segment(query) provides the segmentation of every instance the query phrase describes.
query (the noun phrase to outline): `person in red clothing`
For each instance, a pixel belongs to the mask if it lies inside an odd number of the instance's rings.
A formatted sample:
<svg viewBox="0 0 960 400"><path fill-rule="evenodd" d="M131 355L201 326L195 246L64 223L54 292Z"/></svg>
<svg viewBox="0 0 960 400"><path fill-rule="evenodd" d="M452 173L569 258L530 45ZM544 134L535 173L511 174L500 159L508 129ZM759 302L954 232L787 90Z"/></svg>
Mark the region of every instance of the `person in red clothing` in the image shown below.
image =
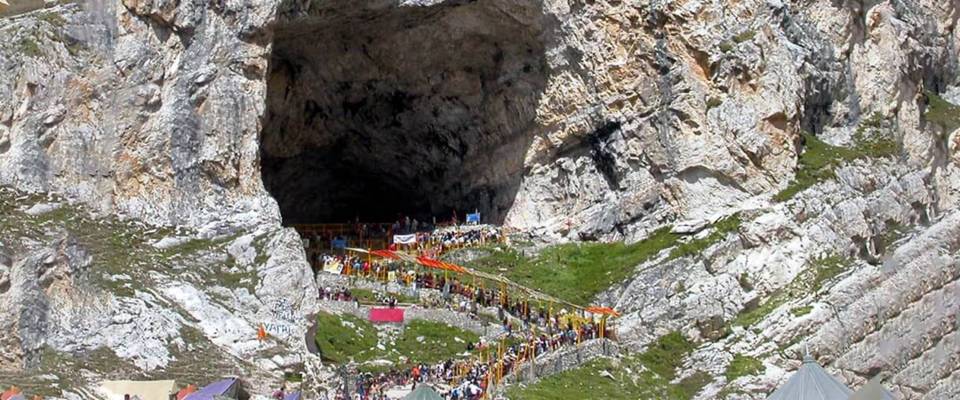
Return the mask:
<svg viewBox="0 0 960 400"><path fill-rule="evenodd" d="M411 374L413 378L412 387L412 389L415 389L416 385L416 384L419 380L421 372L420 369L419 364L416 364L412 369Z"/></svg>

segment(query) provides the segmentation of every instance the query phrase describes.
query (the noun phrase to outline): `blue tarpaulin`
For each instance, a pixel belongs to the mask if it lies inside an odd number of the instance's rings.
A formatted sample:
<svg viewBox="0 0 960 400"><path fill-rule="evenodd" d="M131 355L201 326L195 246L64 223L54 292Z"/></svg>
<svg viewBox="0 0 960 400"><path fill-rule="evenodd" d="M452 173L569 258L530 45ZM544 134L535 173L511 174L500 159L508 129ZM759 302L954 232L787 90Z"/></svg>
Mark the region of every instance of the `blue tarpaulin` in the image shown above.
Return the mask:
<svg viewBox="0 0 960 400"><path fill-rule="evenodd" d="M466 218L466 222L470 223L471 222L480 224L480 212L475 212L477 213L467 214Z"/></svg>
<svg viewBox="0 0 960 400"><path fill-rule="evenodd" d="M184 400L214 400L215 397L220 396L231 398L236 398L237 396L239 382L237 378L229 378L211 383L205 386L201 389L188 395Z"/></svg>
<svg viewBox="0 0 960 400"><path fill-rule="evenodd" d="M334 239L332 240L331 241L331 247L334 248L339 249L343 249L347 247L347 240L345 239Z"/></svg>

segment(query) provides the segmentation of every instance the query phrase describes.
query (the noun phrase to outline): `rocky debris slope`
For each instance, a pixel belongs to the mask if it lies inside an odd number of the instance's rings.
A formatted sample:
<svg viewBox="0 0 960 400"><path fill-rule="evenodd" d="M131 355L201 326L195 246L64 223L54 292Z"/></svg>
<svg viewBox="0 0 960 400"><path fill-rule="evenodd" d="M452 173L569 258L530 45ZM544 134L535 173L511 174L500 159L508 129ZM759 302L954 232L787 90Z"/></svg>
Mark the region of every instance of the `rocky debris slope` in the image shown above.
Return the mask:
<svg viewBox="0 0 960 400"><path fill-rule="evenodd" d="M299 370L309 357L305 345L306 317L317 311L315 283L300 247L284 249L274 243L297 233L286 230L240 231L203 239L193 232L151 228L106 217L94 217L60 197L29 195L0 188L0 209L2 213L0 251L0 330L13 333L0 339L0 381L50 396L62 397L94 389L101 378L170 378L182 383L204 384L223 375L238 375L247 379L253 390L266 390L277 385L285 370ZM263 323L272 339L259 344L256 332Z"/></svg>
<svg viewBox="0 0 960 400"><path fill-rule="evenodd" d="M956 300L960 263L958 235L960 212L953 205L944 210L937 206L938 186L928 184L930 171L906 172L886 159L848 165L837 171L838 179L817 185L787 202L740 211L741 226L698 254L671 260L667 250L657 260L640 266L634 279L607 293L605 298L627 313L617 330L623 338L642 345L665 333L678 330L702 342L700 349L687 358L688 375L702 370L718 377L699 397L763 398L797 366L804 351L809 350L852 387L878 375L904 399L936 399L957 396L959 374L953 361L959 354L955 341L960 305ZM765 367L758 373L726 379L732 358L745 355L760 360Z"/></svg>

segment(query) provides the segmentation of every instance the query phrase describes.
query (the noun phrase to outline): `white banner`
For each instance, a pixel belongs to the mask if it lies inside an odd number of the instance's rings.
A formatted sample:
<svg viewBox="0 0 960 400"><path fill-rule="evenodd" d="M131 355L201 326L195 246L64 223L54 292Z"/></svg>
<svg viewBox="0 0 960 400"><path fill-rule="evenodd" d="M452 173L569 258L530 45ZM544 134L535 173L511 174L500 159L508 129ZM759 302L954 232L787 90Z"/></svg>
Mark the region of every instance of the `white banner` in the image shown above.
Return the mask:
<svg viewBox="0 0 960 400"><path fill-rule="evenodd" d="M407 235L394 235L394 244L417 244L417 234L409 234Z"/></svg>

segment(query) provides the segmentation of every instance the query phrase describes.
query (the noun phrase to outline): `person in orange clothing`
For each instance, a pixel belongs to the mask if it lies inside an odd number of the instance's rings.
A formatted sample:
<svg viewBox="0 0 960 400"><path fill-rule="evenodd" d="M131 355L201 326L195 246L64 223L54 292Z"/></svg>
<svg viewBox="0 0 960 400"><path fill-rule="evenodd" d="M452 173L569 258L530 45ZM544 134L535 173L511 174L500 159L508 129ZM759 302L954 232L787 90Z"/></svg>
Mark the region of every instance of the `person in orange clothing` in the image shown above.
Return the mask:
<svg viewBox="0 0 960 400"><path fill-rule="evenodd" d="M260 324L258 328L257 335L257 339L261 342L265 341L267 339L268 335L263 324Z"/></svg>

